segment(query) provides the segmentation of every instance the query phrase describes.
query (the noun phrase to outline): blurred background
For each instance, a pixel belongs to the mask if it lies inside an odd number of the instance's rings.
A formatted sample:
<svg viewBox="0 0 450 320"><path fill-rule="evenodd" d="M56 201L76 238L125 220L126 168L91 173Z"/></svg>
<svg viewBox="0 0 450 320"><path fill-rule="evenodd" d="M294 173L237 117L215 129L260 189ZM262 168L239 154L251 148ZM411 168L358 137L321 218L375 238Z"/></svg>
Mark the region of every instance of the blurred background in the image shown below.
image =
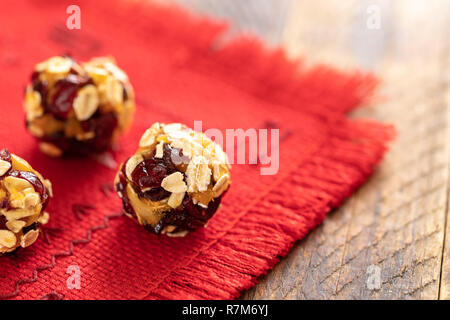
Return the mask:
<svg viewBox="0 0 450 320"><path fill-rule="evenodd" d="M272 46L283 45L292 56L307 55L309 61L329 62L361 67L372 70L380 70L389 58L391 62L400 62L406 59L413 59L419 62L425 59L437 59L448 44L450 2L445 0L400 0L396 1L382 0L320 0L316 1L304 0L230 0L226 1L208 0L170 0L195 11L231 21L232 34L243 33L251 33L259 36Z"/></svg>
<svg viewBox="0 0 450 320"><path fill-rule="evenodd" d="M399 135L386 158L371 180L340 209L330 215L322 225L297 245L291 253L253 289L242 296L246 299L439 299L450 299L450 275L448 230L449 123L450 81L450 0L395 0L348 0L344 1L330 0L176 0L175 2L195 12L230 21L231 27L230 36L246 33L256 34L272 47L282 45L292 58L305 58L308 63L327 63L342 69L360 68L376 73L381 80L376 101L372 104L353 113L351 117L368 117L395 124ZM378 276L380 281L370 284L371 276Z"/></svg>

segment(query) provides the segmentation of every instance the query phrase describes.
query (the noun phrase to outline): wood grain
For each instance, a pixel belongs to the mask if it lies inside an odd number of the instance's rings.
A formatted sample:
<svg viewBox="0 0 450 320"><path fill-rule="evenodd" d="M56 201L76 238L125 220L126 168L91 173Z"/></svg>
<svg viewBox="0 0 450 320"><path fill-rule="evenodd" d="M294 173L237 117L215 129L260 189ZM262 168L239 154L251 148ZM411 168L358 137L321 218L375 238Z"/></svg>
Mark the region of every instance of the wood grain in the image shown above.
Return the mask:
<svg viewBox="0 0 450 320"><path fill-rule="evenodd" d="M238 1L177 0L182 4L195 10L231 20L234 26L233 33L241 30L256 33L272 44L282 43L292 56L304 55L312 62L328 62L343 68L361 67L376 72L383 81L378 102L354 113L353 117L368 117L395 124L398 131L398 137L387 157L371 179L339 209L329 214L325 222L302 241L254 288L242 295L244 299L450 299L450 232L448 203L450 147L450 90L449 86L450 46L450 2L443 0L423 1L419 0L377 1L284 0L280 2L266 0ZM368 7L375 4L381 13L380 29L367 28ZM373 289L368 282L374 269L380 273L380 286Z"/></svg>

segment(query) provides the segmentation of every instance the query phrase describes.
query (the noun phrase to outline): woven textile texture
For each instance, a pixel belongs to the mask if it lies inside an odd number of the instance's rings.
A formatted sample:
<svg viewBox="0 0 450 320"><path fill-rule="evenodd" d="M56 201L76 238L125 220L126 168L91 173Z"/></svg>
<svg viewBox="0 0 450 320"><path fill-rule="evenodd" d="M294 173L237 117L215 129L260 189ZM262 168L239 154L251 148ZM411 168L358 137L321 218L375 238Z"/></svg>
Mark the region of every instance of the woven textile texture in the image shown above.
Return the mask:
<svg viewBox="0 0 450 320"><path fill-rule="evenodd" d="M18 299L232 299L256 283L294 244L322 221L330 210L336 207L367 179L381 159L393 134L393 128L373 121L349 119L345 114L371 97L377 81L374 77L360 72L344 73L327 66L306 67L302 62L288 60L282 50L267 50L256 38L244 37L230 40L224 36L226 24L194 16L178 8L133 1L76 1L81 8L82 30L68 30L66 9L73 1L29 1L15 0L0 11L0 93L1 99L0 145L25 158L39 171L53 182L54 196L48 208L51 218L41 238L31 247L0 258L0 297ZM231 189L225 197L221 208L207 226L182 238L171 238L153 235L121 214L121 203L111 188L116 170L108 168L97 158L50 159L39 152L36 141L26 133L22 108L23 92L34 64L49 57L68 52L81 61L100 55L112 55L129 76L137 96L137 112L131 131L120 140L120 148L111 152L117 164L135 152L140 135L154 122L182 122L193 128L194 120L203 120L203 128L280 128L280 163L278 175L266 176L260 174L261 165L233 165ZM77 266L81 272L81 290L69 290L67 284L69 266Z"/></svg>

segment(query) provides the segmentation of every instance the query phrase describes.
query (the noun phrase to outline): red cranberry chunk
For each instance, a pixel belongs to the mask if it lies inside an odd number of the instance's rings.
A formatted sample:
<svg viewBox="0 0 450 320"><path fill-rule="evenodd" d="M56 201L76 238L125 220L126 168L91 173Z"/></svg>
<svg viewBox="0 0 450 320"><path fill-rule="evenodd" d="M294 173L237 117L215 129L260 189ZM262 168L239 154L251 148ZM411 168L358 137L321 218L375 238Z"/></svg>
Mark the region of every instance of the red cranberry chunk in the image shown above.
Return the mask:
<svg viewBox="0 0 450 320"><path fill-rule="evenodd" d="M138 192L138 196L144 198L148 199L152 201L160 201L171 196L169 195L172 194L160 186L159 188L155 188L147 191L145 192Z"/></svg>
<svg viewBox="0 0 450 320"><path fill-rule="evenodd" d="M163 179L168 175L169 169L162 161L156 161L152 158L145 160L138 165L132 173L132 180L138 187L142 189L149 188L156 188L160 187Z"/></svg>
<svg viewBox="0 0 450 320"><path fill-rule="evenodd" d="M30 79L33 84L37 83L39 79L40 72L36 71L34 71L31 75Z"/></svg>
<svg viewBox="0 0 450 320"><path fill-rule="evenodd" d="M152 231L158 234L168 225L177 227L173 232L187 231L191 231L205 225L208 220L212 217L219 207L221 201L221 197L215 199L210 202L207 210L193 203L191 196L186 196L183 201L181 209L174 209L166 213L165 215L158 224ZM149 225L146 229L150 229Z"/></svg>
<svg viewBox="0 0 450 320"><path fill-rule="evenodd" d="M66 78L59 80L55 83L54 92L55 92L50 102L47 106L47 110L51 113L56 117L65 120L72 109L73 101L77 93L80 88L87 84L92 83L92 79L85 77L78 76L73 74L69 74Z"/></svg>
<svg viewBox="0 0 450 320"><path fill-rule="evenodd" d="M40 225L40 223L39 222L35 222L29 226L23 228L22 230L24 235L25 234L29 231L31 230L35 230L39 229Z"/></svg>
<svg viewBox="0 0 450 320"><path fill-rule="evenodd" d="M38 92L40 94L41 98L41 103L44 108L48 109L48 105L47 100L49 89L47 84L45 81L41 81L39 82L34 82L33 85L33 90Z"/></svg>
<svg viewBox="0 0 450 320"><path fill-rule="evenodd" d="M136 215L135 211L131 204L126 191L127 180L125 176L125 174L122 169L119 173L119 180L115 187L118 192L121 192L122 196L122 200L123 208L125 212L134 216Z"/></svg>
<svg viewBox="0 0 450 320"><path fill-rule="evenodd" d="M82 127L86 132L91 131L95 132L95 138L91 142L94 150L103 150L107 149L110 144L112 136L114 131L118 125L118 121L117 116L113 113L109 113L103 114L98 111L89 119L80 123Z"/></svg>
<svg viewBox="0 0 450 320"><path fill-rule="evenodd" d="M8 199L0 199L0 209L9 209L10 207L10 203ZM0 220L2 217L4 216L0 216ZM0 229L2 229L1 226Z"/></svg>
<svg viewBox="0 0 450 320"><path fill-rule="evenodd" d="M7 229L6 224L7 220L5 216L1 215L0 216L0 230L3 229ZM1 206L2 202L1 200L0 203L0 208L4 209L8 207L3 207Z"/></svg>
<svg viewBox="0 0 450 320"><path fill-rule="evenodd" d="M165 144L163 151L163 158L157 158L153 157L146 159L138 165L132 173L132 180L140 189L155 188L159 188L161 185L163 179L169 175L177 171L172 159L171 155L173 150L169 145Z"/></svg>
<svg viewBox="0 0 450 320"><path fill-rule="evenodd" d="M4 149L0 150L0 159L4 161L10 162L11 164L11 155L9 151L7 150L9 149Z"/></svg>

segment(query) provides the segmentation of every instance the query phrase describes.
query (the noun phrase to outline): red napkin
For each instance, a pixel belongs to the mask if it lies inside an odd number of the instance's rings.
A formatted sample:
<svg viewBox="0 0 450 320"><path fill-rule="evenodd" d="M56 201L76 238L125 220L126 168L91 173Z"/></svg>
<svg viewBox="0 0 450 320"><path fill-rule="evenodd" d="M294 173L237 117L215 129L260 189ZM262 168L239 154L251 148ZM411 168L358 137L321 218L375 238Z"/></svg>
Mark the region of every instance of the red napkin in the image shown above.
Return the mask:
<svg viewBox="0 0 450 320"><path fill-rule="evenodd" d="M73 1L16 1L0 11L0 92L2 113L0 117L0 145L25 158L39 171L53 182L54 196L48 208L51 218L41 238L33 246L12 255L0 257L0 298L26 299L220 299L238 297L241 291L249 288L283 256L287 254L294 242L302 238L368 178L386 150L386 144L393 134L392 128L370 120L350 120L344 114L369 99L376 83L374 77L359 72L343 73L326 66L306 67L299 61L289 61L282 50L268 50L256 39L242 37L231 41L224 41L225 24L197 17L173 7L161 7L154 4L116 1L76 1L81 9L81 30L68 30L66 9ZM115 193L110 190L116 171L91 158L50 159L39 152L36 141L25 131L22 104L23 90L34 64L51 56L67 52L82 61L98 55L113 55L128 74L137 94L137 113L130 133L121 139L119 151L111 152L118 164L135 151L140 135L154 122L182 122L192 127L195 120L203 120L203 128L280 128L280 169L276 176L261 176L259 165L234 165L232 172L232 187L225 197L222 207L206 227L196 231L181 239L153 235L121 214L121 203ZM80 290L67 285L75 269L80 271Z"/></svg>

